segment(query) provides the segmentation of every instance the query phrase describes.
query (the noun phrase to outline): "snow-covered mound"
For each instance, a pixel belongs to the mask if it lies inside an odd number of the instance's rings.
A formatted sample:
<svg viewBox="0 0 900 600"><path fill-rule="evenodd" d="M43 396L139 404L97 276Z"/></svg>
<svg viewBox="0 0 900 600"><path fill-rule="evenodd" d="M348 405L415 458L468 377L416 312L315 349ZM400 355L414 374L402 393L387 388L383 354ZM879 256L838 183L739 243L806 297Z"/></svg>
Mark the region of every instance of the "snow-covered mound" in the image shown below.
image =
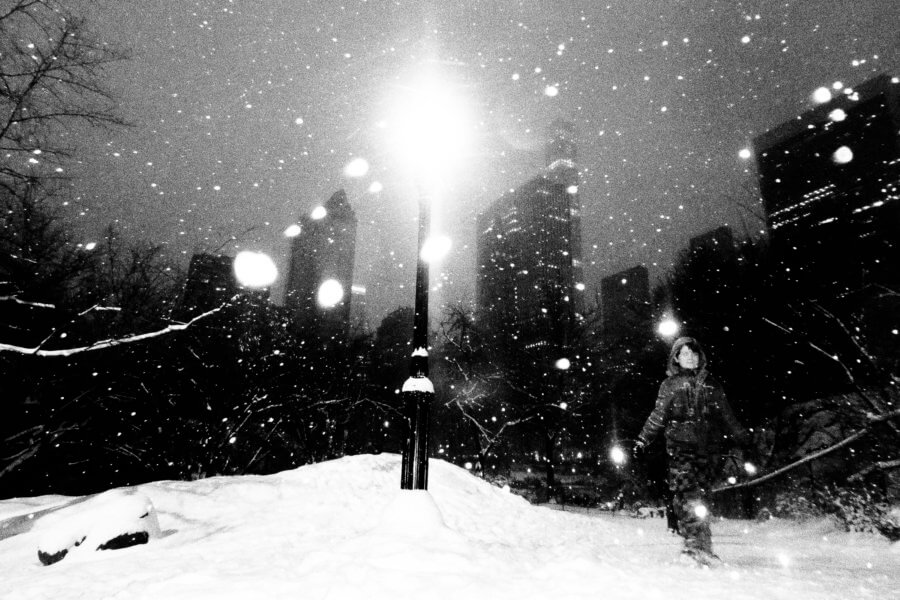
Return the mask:
<svg viewBox="0 0 900 600"><path fill-rule="evenodd" d="M801 526L779 522L724 521L713 523L714 546L728 566L711 571L687 567L676 561L681 543L665 531L665 519L640 520L587 511L565 511L536 506L442 461L431 461L429 492L399 491L400 459L395 455L349 457L269 476L221 477L192 482L156 482L126 492L144 494L156 508L160 530L148 543L112 552L73 552L59 563L42 567L35 552L46 529L41 522L57 512L40 517L32 530L0 540L0 598L14 600L81 598L166 599L326 598L331 599L423 598L510 599L533 598L588 599L789 599L888 598L900 588L900 555L880 536L839 533L826 521ZM0 502L0 518L60 503L60 496Z"/></svg>
<svg viewBox="0 0 900 600"><path fill-rule="evenodd" d="M37 551L40 562L46 565L54 564L76 551L90 551L119 549L149 542L153 538L160 537L160 528L152 502L143 494L112 490L82 503L64 508L41 519L38 529L41 535Z"/></svg>

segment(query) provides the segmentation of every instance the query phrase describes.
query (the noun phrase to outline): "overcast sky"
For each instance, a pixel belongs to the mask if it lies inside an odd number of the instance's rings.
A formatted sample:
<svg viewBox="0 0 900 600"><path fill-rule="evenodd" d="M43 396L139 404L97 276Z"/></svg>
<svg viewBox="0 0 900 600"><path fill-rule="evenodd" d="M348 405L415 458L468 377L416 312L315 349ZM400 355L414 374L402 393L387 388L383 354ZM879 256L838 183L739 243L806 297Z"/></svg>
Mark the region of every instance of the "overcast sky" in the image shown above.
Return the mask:
<svg viewBox="0 0 900 600"><path fill-rule="evenodd" d="M416 186L388 143L397 120L396 100L426 65L442 75L471 123L451 176L455 184L436 191L435 224L454 240L451 255L432 274L436 302L473 299L475 214L505 191L535 174L543 166L545 130L555 117L575 122L582 174L583 234L588 290L598 288L601 276L641 263L658 278L692 235L728 223L740 234L764 228L753 212L753 165L737 155L758 134L803 112L818 86L855 85L880 72L900 74L900 3L895 0L609 1L439 1L323 0L102 0L89 17L104 37L132 47L135 57L110 73L133 127L117 133L87 135L74 189L80 201L69 210L86 242L113 221L130 237L165 243L186 262L193 251L254 249L271 252L284 273L289 243L282 231L341 187L346 189L359 219L356 282L366 287L373 326L393 307L413 304ZM365 158L368 171L347 174L347 164Z"/></svg>

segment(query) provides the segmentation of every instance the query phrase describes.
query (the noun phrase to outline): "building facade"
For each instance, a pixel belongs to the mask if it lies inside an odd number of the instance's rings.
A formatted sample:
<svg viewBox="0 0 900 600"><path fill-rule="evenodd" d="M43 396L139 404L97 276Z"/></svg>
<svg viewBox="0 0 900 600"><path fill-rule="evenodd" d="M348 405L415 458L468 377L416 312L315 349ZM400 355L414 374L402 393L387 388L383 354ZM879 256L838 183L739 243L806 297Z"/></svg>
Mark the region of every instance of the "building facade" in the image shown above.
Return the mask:
<svg viewBox="0 0 900 600"><path fill-rule="evenodd" d="M527 350L544 346L564 346L566 332L583 311L584 293L581 239L581 213L573 126L563 121L557 121L551 126L546 149L546 166L541 173L491 204L477 217L477 267L476 290L478 318L487 331Z"/></svg>
<svg viewBox="0 0 900 600"><path fill-rule="evenodd" d="M300 233L293 239L285 295L285 306L291 311L293 324L299 332L337 340L346 338L350 326L357 223L357 219L344 190L339 190L322 206L300 219Z"/></svg>
<svg viewBox="0 0 900 600"><path fill-rule="evenodd" d="M834 298L872 284L896 283L900 254L900 80L882 74L854 88L842 89L829 101L757 137L754 141L761 193L766 212L770 240L786 279L823 298Z"/></svg>
<svg viewBox="0 0 900 600"><path fill-rule="evenodd" d="M600 295L601 307L601 331L605 339L618 339L628 336L636 335L647 337L652 329L652 317L649 273L646 267L639 265L602 278Z"/></svg>

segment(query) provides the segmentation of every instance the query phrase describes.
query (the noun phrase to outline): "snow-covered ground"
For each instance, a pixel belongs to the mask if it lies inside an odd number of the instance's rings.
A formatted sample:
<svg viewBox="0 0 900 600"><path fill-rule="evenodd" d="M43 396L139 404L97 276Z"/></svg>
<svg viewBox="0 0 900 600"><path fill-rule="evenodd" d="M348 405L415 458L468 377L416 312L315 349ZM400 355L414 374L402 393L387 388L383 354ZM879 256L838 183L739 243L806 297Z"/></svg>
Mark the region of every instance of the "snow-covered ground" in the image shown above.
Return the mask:
<svg viewBox="0 0 900 600"><path fill-rule="evenodd" d="M138 486L133 492L146 496L155 508L159 526L148 544L119 550L93 551L85 542L56 564L42 567L37 556L38 546L93 510L104 500L103 519L117 520L114 492L41 516L30 530L0 540L0 599L17 600L42 598L216 600L261 598L358 599L516 599L531 598L588 599L831 599L897 598L900 587L900 548L875 535L841 533L825 520L800 525L788 522L716 521L713 526L715 549L727 565L710 571L678 563L680 541L666 533L664 519L642 520L596 512L562 510L528 504L525 500L477 479L464 470L440 461L431 461L429 492L399 491L399 457L393 454L343 458L269 476L221 477L192 482L159 482ZM0 521L66 501L59 496L0 501Z"/></svg>

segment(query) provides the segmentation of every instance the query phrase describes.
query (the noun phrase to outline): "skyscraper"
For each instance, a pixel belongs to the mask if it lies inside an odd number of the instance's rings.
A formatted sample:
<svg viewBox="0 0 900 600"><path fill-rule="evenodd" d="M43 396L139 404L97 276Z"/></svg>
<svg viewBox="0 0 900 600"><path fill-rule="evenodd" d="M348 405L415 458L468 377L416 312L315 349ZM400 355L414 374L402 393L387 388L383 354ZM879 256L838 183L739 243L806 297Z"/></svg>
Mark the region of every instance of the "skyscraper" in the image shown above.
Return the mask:
<svg viewBox="0 0 900 600"><path fill-rule="evenodd" d="M479 317L486 329L508 341L526 349L551 345L562 346L569 325L583 310L583 292L581 234L581 208L578 192L578 176L573 125L557 120L551 126L547 144L546 166L540 174L494 202L477 217L477 300Z"/></svg>
<svg viewBox="0 0 900 600"><path fill-rule="evenodd" d="M324 204L300 219L300 233L293 239L288 277L285 294L285 304L292 312L294 325L301 331L327 338L340 339L347 336L350 322L351 292L355 254L357 220L344 190L339 190Z"/></svg>
<svg viewBox="0 0 900 600"><path fill-rule="evenodd" d="M639 265L602 278L601 283L601 323L603 336L608 339L615 339L636 334L647 337L651 331L652 325L649 273L646 267Z"/></svg>
<svg viewBox="0 0 900 600"><path fill-rule="evenodd" d="M772 246L783 267L786 278L820 297L836 297L869 284L897 282L900 262L900 99L900 80L882 74L857 87L837 90L834 98L761 135L754 140L761 192L765 207Z"/></svg>
<svg viewBox="0 0 900 600"><path fill-rule="evenodd" d="M175 317L180 320L186 320L222 305L238 293L239 287L235 276L232 257L207 253L196 253L191 257L184 293L175 313Z"/></svg>

